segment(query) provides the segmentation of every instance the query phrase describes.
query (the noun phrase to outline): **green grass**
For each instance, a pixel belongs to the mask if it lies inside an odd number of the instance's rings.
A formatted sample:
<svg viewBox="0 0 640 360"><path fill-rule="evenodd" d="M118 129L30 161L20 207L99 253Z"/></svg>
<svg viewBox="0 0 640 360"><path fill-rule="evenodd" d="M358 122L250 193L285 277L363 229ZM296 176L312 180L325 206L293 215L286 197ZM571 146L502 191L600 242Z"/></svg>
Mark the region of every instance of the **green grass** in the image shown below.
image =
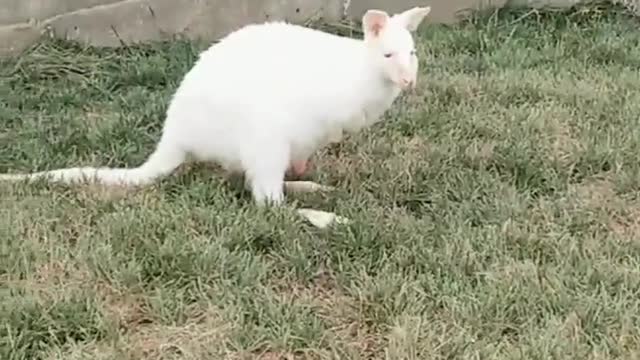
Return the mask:
<svg viewBox="0 0 640 360"><path fill-rule="evenodd" d="M290 198L289 203L333 211L354 219L353 224L320 232L289 211L258 210L247 195L229 185L215 168L196 165L145 189L133 190L45 185L0 184L0 359L636 359L640 354L640 37L637 22L619 14L590 12L583 14L502 15L455 26L425 26L420 33L421 73L418 90L398 101L385 122L316 155L315 179L338 187L336 193ZM199 45L180 42L114 50L86 49L72 44L45 42L21 57L3 62L0 88L0 172L15 172L81 165L137 165L147 157L156 142L171 94L196 57Z"/></svg>

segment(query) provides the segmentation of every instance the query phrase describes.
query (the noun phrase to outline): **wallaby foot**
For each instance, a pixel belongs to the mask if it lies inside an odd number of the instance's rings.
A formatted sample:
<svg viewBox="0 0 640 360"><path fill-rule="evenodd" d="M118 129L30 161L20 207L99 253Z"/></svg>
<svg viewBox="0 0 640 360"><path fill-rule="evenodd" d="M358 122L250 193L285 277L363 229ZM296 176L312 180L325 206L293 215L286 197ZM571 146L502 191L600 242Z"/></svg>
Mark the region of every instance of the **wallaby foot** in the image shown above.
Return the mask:
<svg viewBox="0 0 640 360"><path fill-rule="evenodd" d="M296 211L313 225L319 228L323 229L333 224L344 224L349 222L349 220L330 212L310 209L297 209ZM311 193L325 191L331 191L335 189L330 186L322 185L312 181L285 181L284 184L285 191L289 193Z"/></svg>
<svg viewBox="0 0 640 360"><path fill-rule="evenodd" d="M285 191L291 193L311 193L323 191L331 191L335 189L330 186L322 185L312 181L285 181L284 184Z"/></svg>
<svg viewBox="0 0 640 360"><path fill-rule="evenodd" d="M298 214L305 218L307 220L313 225L318 228L323 229L335 224L341 225L350 223L350 220L344 217L338 215L334 213L311 209L297 209Z"/></svg>

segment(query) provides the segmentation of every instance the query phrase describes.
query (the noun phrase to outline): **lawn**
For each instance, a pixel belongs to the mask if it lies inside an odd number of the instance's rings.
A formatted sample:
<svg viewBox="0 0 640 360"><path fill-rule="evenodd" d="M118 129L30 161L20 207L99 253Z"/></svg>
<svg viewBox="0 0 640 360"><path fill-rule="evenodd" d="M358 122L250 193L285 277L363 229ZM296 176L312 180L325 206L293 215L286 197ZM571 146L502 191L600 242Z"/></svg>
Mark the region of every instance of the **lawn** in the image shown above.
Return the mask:
<svg viewBox="0 0 640 360"><path fill-rule="evenodd" d="M638 22L617 11L556 14L512 13L475 19L453 27L424 26L419 35L422 71L416 91L399 99L382 124L320 152L315 159L314 180L338 188L332 193L289 197L289 204L337 212L352 219L352 224L317 230L289 210L257 210L250 197L225 179L213 165L192 165L150 187L136 190L83 186L0 184L0 359L637 359L640 355L640 34ZM158 138L170 96L203 45L178 41L112 50L88 49L67 43L44 42L22 57L3 61L0 90L0 173L82 165L136 166L148 156Z"/></svg>

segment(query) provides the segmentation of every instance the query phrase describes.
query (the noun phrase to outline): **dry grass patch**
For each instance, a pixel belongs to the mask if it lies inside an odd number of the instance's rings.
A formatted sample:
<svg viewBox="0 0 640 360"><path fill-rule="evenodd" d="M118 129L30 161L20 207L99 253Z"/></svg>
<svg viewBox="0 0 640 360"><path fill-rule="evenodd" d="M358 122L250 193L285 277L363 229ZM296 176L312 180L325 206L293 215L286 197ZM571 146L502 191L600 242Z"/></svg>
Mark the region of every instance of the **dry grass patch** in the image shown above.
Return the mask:
<svg viewBox="0 0 640 360"><path fill-rule="evenodd" d="M225 344L231 331L231 325L214 312L209 311L181 326L153 325L142 327L123 340L125 351L131 359L145 359L154 360L177 359L193 360L211 358L222 358L229 356Z"/></svg>
<svg viewBox="0 0 640 360"><path fill-rule="evenodd" d="M106 359L136 360L140 359L151 360L165 360L174 359L189 360L212 359L235 359L236 355L225 348L232 326L210 311L195 318L180 326L174 326L154 324L139 326L128 331L114 343L105 342L84 344L75 344L51 351L44 359Z"/></svg>
<svg viewBox="0 0 640 360"><path fill-rule="evenodd" d="M615 184L609 179L614 175L601 175L584 181L579 184L571 186L569 190L569 198L573 204L583 211L590 211L599 213L606 220L603 224L608 228L611 234L635 243L640 237L640 201L634 197L630 198L621 194L616 191Z"/></svg>

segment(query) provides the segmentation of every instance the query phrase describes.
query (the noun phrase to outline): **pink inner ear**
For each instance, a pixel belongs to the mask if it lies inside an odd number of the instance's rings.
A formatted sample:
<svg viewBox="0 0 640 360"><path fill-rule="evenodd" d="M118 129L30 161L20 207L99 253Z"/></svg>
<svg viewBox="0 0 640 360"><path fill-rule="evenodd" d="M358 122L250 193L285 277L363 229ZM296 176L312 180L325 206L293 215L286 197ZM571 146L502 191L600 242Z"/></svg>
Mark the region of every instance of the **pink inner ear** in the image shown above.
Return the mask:
<svg viewBox="0 0 640 360"><path fill-rule="evenodd" d="M375 36L379 35L382 30L383 26L383 24L379 23L373 23L371 26L371 31Z"/></svg>
<svg viewBox="0 0 640 360"><path fill-rule="evenodd" d="M368 31L374 35L374 36L378 36L383 29L387 25L388 15L382 12L376 11L371 11L365 15L365 20L367 24Z"/></svg>

